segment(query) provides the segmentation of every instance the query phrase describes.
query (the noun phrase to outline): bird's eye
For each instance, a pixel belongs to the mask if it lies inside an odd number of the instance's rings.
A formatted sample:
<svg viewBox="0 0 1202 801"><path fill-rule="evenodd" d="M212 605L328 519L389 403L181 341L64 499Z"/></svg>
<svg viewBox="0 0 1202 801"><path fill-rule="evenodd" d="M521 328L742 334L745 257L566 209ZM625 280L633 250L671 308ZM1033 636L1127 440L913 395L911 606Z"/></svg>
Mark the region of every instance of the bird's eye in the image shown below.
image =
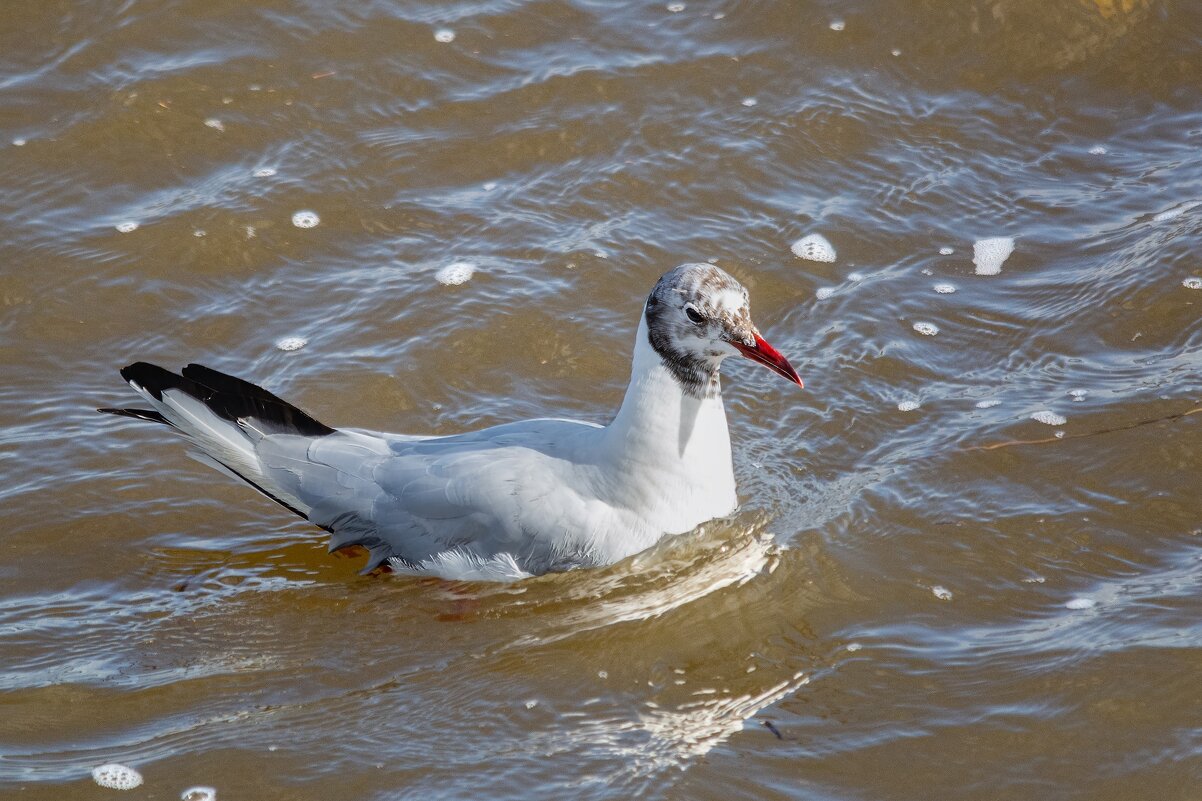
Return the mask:
<svg viewBox="0 0 1202 801"><path fill-rule="evenodd" d="M702 323L705 319L703 315L695 309L697 308L690 305L685 307L685 313L692 322L698 324Z"/></svg>

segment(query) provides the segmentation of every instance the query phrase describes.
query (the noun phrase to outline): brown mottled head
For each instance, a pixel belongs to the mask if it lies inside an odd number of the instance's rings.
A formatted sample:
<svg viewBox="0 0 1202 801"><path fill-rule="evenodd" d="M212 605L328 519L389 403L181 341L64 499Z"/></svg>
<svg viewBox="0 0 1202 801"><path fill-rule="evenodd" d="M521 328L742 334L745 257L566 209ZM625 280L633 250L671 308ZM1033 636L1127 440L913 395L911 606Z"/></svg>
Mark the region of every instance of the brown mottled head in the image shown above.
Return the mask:
<svg viewBox="0 0 1202 801"><path fill-rule="evenodd" d="M700 398L718 392L718 372L722 359L739 353L760 363L801 386L802 382L786 359L761 337L750 317L748 292L738 281L721 269L709 263L692 263L679 266L662 276L650 294L645 309L649 342L687 394Z"/></svg>

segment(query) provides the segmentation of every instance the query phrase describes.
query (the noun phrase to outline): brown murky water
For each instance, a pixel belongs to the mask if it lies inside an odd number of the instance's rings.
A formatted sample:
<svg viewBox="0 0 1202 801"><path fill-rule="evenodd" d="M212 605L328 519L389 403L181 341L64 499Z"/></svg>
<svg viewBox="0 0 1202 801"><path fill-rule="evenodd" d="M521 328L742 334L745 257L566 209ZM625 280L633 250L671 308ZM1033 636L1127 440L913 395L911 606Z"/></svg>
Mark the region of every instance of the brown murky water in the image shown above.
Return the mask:
<svg viewBox="0 0 1202 801"><path fill-rule="evenodd" d="M112 761L138 768L146 782L129 797L172 799L192 785L214 785L222 799L1198 799L1202 767L1202 413L1202 265L1202 5L1192 0L665 2L66 2L10 0L0 23L0 510L0 797L64 800L119 796L92 783L91 768ZM444 434L538 414L606 420L621 398L639 306L654 279L672 265L711 258L749 284L759 325L807 379L804 393L750 364L730 365L724 382L743 507L732 517L613 567L496 587L357 576L358 562L326 555L324 534L191 460L166 432L92 411L133 399L115 369L139 357L177 366L195 359L258 381L334 425ZM1014 238L999 275L975 274L974 241ZM789 244L820 232L839 253L833 264L798 259ZM466 284L440 284L437 271L460 260L477 268ZM319 216L315 228L292 224L302 210Z"/></svg>

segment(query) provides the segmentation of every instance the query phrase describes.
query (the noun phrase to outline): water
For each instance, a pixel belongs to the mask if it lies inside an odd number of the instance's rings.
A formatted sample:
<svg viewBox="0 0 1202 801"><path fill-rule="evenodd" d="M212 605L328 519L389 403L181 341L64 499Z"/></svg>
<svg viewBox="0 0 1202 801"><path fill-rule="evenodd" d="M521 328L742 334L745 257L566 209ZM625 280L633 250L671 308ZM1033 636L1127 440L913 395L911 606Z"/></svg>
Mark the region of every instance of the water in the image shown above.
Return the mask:
<svg viewBox="0 0 1202 801"><path fill-rule="evenodd" d="M178 798L190 788L213 787L222 799L976 799L1191 799L1202 776L1202 497L1198 494L1202 384L1198 243L1202 234L1202 5L1184 0L672 3L487 2L51 4L14 0L0 26L0 359L0 576L0 796L57 800L121 795L93 783L91 769L116 762L142 774L141 797ZM806 379L804 392L746 361L724 370L742 507L734 516L613 567L494 587L357 576L360 560L327 556L322 533L198 464L159 429L92 411L133 399L115 369L142 357L176 367L195 359L258 381L331 424L443 434L540 414L606 421L623 393L638 308L657 275L678 263L712 259L748 284L758 325ZM975 276L973 243L998 236L1017 242L999 275ZM818 230L839 249L836 262L802 261L789 245ZM476 265L470 281L447 287L435 276L454 261ZM294 227L299 210L321 224Z"/></svg>

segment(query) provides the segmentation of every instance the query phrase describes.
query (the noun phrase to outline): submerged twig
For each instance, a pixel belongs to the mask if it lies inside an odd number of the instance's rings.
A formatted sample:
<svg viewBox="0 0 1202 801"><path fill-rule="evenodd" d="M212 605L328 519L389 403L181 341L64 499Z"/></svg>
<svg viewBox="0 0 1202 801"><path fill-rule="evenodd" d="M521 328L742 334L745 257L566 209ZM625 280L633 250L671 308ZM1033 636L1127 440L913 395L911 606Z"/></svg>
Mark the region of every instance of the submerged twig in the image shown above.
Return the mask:
<svg viewBox="0 0 1202 801"><path fill-rule="evenodd" d="M1093 436L1131 429L1155 423L1171 421L1202 412L1202 406L1183 412L1100 430L1056 437L1056 436L1033 440L1014 440L984 445L969 446L966 450L994 450L1009 446L1043 444Z"/></svg>

